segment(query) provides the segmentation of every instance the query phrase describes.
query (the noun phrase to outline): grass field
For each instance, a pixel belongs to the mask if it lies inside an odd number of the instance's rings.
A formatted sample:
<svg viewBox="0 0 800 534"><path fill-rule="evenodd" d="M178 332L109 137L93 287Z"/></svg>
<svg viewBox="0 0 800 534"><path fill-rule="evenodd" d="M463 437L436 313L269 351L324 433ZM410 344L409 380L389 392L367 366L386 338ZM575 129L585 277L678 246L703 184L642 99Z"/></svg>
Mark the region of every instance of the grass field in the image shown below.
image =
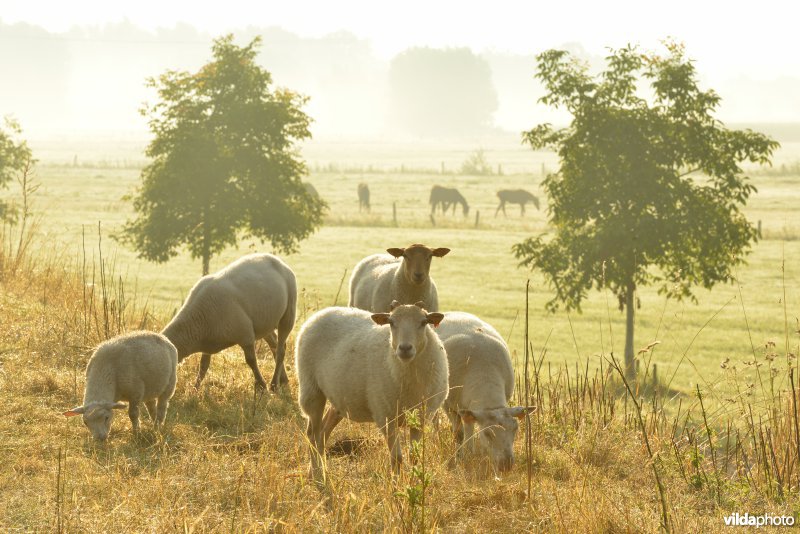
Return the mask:
<svg viewBox="0 0 800 534"><path fill-rule="evenodd" d="M544 305L552 296L540 275L517 268L510 245L546 229L544 213L530 208L524 220L512 207L507 218L493 218L497 188L524 187L537 193L541 166L553 155L524 152L514 146L486 152L491 162L526 172L490 177L457 176L419 170L454 167L470 149L443 155L427 148L414 160L365 146L360 158L346 146L310 157L315 170L308 179L331 206L326 225L287 260L296 273L301 290L299 323L314 310L347 299L347 278L353 265L364 255L416 242L453 249L432 266L443 310L465 309L486 318L506 337L517 357L516 374L521 377L526 279L531 281L531 339L535 354L545 353L540 367L531 370L531 400L539 409L516 437L516 468L501 477L483 471L478 463L453 463L455 446L447 426L426 431L425 457L393 478L382 438L374 427L343 422L333 435L363 444L351 455L333 452L328 459L329 486L322 491L306 479L307 455L303 420L295 402L297 383L290 368L290 388L276 395L253 396L252 375L237 347L215 356L201 390L192 387L197 357L179 367L178 385L162 435L153 432L145 415L141 435L133 437L126 416L117 415L108 444L95 444L80 421L60 416L82 399L85 363L93 347L108 336L138 327L158 329L169 319L199 275L200 263L184 254L161 266L143 262L109 237L132 212L123 197L139 182L135 167L55 165L52 157L38 167L35 211L42 216L29 256L15 272L0 270L0 401L6 414L0 422L0 530L34 532L539 532L658 532L664 508L674 532L723 532L723 517L731 512L800 515L800 441L796 395L787 393L791 352L798 353L800 307L800 193L795 176L755 175L759 192L746 211L751 220L762 220L764 237L739 273L740 284L698 293L699 304L667 302L643 288L637 319L637 346L662 341L646 357L657 363L661 386L629 396L613 373L595 371L624 345L623 319L611 295L592 293L581 314L545 313ZM437 216L435 228L428 219L427 194L432 183L458 186L473 206L469 217ZM214 270L245 253L269 248L246 242L211 261ZM373 213L358 214L356 183L371 184ZM266 347L258 348L261 370L267 377L273 367ZM421 472L429 478L423 505L415 498ZM370 168L373 172L321 172L326 168ZM797 153L784 150L778 157L791 162ZM10 244L0 238L0 261ZM525 431L530 430L530 455L526 454ZM106 263L103 279L100 273L100 250ZM392 220L392 203L397 206L397 227ZM518 389L514 402L527 402ZM693 392L699 385L705 404Z"/></svg>
<svg viewBox="0 0 800 534"><path fill-rule="evenodd" d="M369 165L386 164L380 172L313 172L308 178L330 206L325 227L301 245L300 253L285 258L296 272L307 310L334 303L338 291L338 304L346 304L350 270L361 257L389 248L417 242L451 248L454 252L433 264L432 272L439 288L442 309L468 311L482 315L507 336L511 348L520 353L525 280L531 278L531 332L537 351L547 344L547 361L555 365L624 348L624 315L618 311L612 294L592 293L580 314L546 313L543 306L553 296L540 274L519 269L510 247L526 237L546 231L546 213L529 206L523 219L514 205L507 209L508 217L494 217L496 189L522 187L539 194L540 172L487 177L400 172L400 167L436 168L436 155L429 150L408 163L389 157L387 147L356 146L353 154L335 145L326 152L313 151L312 167L362 167L353 159L359 152ZM698 304L667 302L648 287L640 290L641 305L636 321L636 343L642 347L655 340L661 341L652 358L664 376L675 376L672 386L687 392L698 379L701 384L716 384L721 376L720 363L728 357L735 361L753 357L753 344L757 352L768 340L785 345L784 310L794 333L800 298L800 189L797 176L755 176L753 180L759 190L745 211L752 221L762 220L764 239L758 243L739 274L740 286L719 286L711 291L698 291ZM140 176L137 169L50 166L40 166L37 177L42 185L36 203L43 214L42 227L49 242L65 247L76 258L84 254L97 255L97 227L100 222L104 255L115 258L116 272L136 285L139 293L162 319L178 307L200 272L199 263L184 254L161 266L143 261L108 237L133 213L122 197L134 189ZM427 196L432 183L458 187L471 204L470 216L437 215L435 228L428 218ZM486 154L491 163L519 169L527 155L535 168L553 164L553 154L532 152L513 145ZM249 251L269 251L269 247L244 241L237 250L231 249L212 260L212 271ZM359 214L355 186L363 181L371 185L373 212ZM789 152L800 148L792 143L776 156L777 161L792 161ZM393 203L397 213L397 227L393 226ZM398 153L408 156L408 148L400 147ZM790 343L796 347L798 337L791 335ZM474 213L480 212L477 229Z"/></svg>

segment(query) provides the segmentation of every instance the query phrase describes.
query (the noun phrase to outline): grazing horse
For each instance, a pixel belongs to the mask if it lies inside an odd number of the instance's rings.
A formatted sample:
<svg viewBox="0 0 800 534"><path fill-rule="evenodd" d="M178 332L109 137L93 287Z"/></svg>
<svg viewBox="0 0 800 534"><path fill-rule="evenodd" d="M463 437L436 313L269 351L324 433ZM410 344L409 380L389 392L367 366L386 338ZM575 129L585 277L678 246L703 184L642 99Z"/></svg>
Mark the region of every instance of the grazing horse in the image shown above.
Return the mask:
<svg viewBox="0 0 800 534"><path fill-rule="evenodd" d="M469 211L469 207L466 200L456 188L447 188L436 185L434 185L431 190L429 202L431 205L431 215L435 214L437 206L441 204L442 214L445 214L451 205L455 214L455 204L461 204L464 216L468 215Z"/></svg>
<svg viewBox="0 0 800 534"><path fill-rule="evenodd" d="M359 210L360 213L363 207L367 212L371 212L370 201L370 191L368 185L365 183L359 183L358 186Z"/></svg>
<svg viewBox="0 0 800 534"><path fill-rule="evenodd" d="M303 182L303 185L306 191L311 197L316 199L320 199L320 196L316 188L311 183L307 182Z"/></svg>
<svg viewBox="0 0 800 534"><path fill-rule="evenodd" d="M525 203L532 202L536 209L539 209L539 202L538 198L526 190L520 189L514 190L501 190L497 192L497 196L501 200L495 214L495 218L501 209L506 217L505 205L506 203L519 204L521 209L521 216L524 216L525 212Z"/></svg>

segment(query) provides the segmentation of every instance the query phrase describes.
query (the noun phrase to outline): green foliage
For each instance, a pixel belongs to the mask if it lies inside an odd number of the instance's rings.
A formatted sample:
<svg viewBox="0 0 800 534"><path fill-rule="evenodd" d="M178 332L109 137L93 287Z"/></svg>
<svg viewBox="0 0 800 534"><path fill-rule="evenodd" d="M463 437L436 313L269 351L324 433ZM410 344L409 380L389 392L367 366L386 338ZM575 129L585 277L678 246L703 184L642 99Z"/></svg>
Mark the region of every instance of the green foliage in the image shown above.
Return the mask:
<svg viewBox="0 0 800 534"><path fill-rule="evenodd" d="M21 133L21 128L17 122L7 117L5 121L5 128L0 127L0 189L7 188L10 181L18 173L22 173L32 162L32 153L26 142L17 138ZM0 199L0 221L8 221L13 222L16 218L16 211L12 206Z"/></svg>
<svg viewBox="0 0 800 534"><path fill-rule="evenodd" d="M132 201L139 218L127 222L118 238L134 247L142 258L163 263L177 254L181 245L186 245L193 258L204 258L204 270L210 256L236 244L239 237L254 237L284 252L296 251L298 241L307 237L320 225L324 203L308 194L300 180L307 171L294 146L295 142L309 137L309 118L300 109L308 99L285 89L270 90L271 74L255 62L260 39L256 38L244 47L235 46L230 35L214 41L212 60L195 73L169 71L147 82L158 91L159 102L142 108L154 137L145 153L153 160L142 172L142 183Z"/></svg>
<svg viewBox="0 0 800 534"><path fill-rule="evenodd" d="M491 70L487 62L466 48L433 49L426 48L412 48L396 56L391 62L389 76L392 109L397 125L408 132L419 135L442 135L480 132L491 126L491 119L498 106L497 94L491 79Z"/></svg>
<svg viewBox="0 0 800 534"><path fill-rule="evenodd" d="M483 149L479 149L474 152L462 163L461 170L461 174L467 175L486 176L492 175L492 168L486 159L485 152Z"/></svg>
<svg viewBox="0 0 800 534"><path fill-rule="evenodd" d="M732 282L735 265L742 263L756 237L756 230L740 211L755 190L739 166L742 161L767 164L778 143L752 130L729 130L713 116L721 100L715 92L698 88L694 64L684 56L683 46L668 43L666 55L645 54L632 47L611 51L605 71L594 77L565 51L551 50L538 55L538 76L547 91L541 102L567 111L573 116L569 126L560 130L544 123L523 134L524 140L534 148L553 147L560 157L560 168L542 182L550 200L549 221L556 235L530 238L512 247L521 264L541 270L556 292L548 307L552 311L562 304L568 309L578 309L590 289L609 288L623 302L630 302L637 286L658 285L659 292L678 299L693 298L693 286L710 288L718 282ZM640 79L649 82L649 89L640 86Z"/></svg>

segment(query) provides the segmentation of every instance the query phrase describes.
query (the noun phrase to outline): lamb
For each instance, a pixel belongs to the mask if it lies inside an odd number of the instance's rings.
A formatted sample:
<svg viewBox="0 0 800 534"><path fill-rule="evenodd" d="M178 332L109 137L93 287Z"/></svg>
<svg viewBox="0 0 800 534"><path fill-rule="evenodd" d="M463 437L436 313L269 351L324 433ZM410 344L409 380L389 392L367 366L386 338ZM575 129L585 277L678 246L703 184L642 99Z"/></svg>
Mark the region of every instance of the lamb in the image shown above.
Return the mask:
<svg viewBox="0 0 800 534"><path fill-rule="evenodd" d="M98 346L89 361L86 370L86 383L83 404L62 414L68 417L82 415L84 423L89 429L96 440L104 441L108 437L113 417L113 410L126 408L124 401L129 403L127 407L134 434L139 431L139 403L143 401L157 431L164 422L170 399L175 391L178 353L174 345L163 335L154 332L136 331L107 340Z"/></svg>
<svg viewBox="0 0 800 534"><path fill-rule="evenodd" d="M286 341L294 325L296 310L297 293L295 275L283 261L271 254L259 253L245 256L216 273L202 277L191 290L183 306L162 332L177 347L179 362L195 352L203 352L195 386L199 387L209 367L211 355L234 345L240 346L253 373L256 387L264 389L266 385L257 365L255 350L255 340L262 338L266 340L275 358L275 368L270 387L274 391L280 386L288 383L284 362Z"/></svg>
<svg viewBox="0 0 800 534"><path fill-rule="evenodd" d="M447 248L432 249L420 244L414 244L406 248L387 248L388 254L375 254L362 259L354 269L350 281L350 293L349 306L375 312L389 312L392 301L396 300L402 304L410 304L420 301L424 302L429 311L438 311L438 295L435 283L429 274L432 257L443 257L451 250Z"/></svg>
<svg viewBox="0 0 800 534"><path fill-rule="evenodd" d="M495 469L505 472L513 467L513 444L518 427L518 420L534 409L530 407L508 407L514 388L514 372L508 347L498 332L491 326L474 315L463 312L447 312L441 327L436 330L447 352L449 367L449 392L444 408L449 418L461 452L475 449L474 442L478 441L480 449L489 456ZM474 439L474 426L477 422L479 430L478 437Z"/></svg>
<svg viewBox="0 0 800 534"><path fill-rule="evenodd" d="M404 412L418 408L428 421L444 402L448 387L447 356L440 340L428 325L439 325L443 314L425 312L422 303L404 306L394 301L391 313L370 313L359 309L343 307L327 308L315 314L303 325L297 338L296 363L299 385L299 404L308 421L307 432L311 454L311 474L319 481L322 474L320 462L329 434L344 416L355 422L374 422L385 436L391 457L391 464L396 473L402 461L398 427L405 424ZM411 428L410 435L416 442L421 436L421 428ZM332 406L322 418L327 399Z"/></svg>

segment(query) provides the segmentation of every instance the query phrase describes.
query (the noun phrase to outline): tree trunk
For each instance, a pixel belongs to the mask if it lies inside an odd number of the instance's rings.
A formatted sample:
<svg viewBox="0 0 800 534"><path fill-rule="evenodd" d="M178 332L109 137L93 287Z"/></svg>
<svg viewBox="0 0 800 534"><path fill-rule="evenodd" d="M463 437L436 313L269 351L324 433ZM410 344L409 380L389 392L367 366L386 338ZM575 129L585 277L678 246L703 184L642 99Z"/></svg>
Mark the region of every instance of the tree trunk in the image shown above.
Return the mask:
<svg viewBox="0 0 800 534"><path fill-rule="evenodd" d="M204 206L203 213L203 233L202 256L202 275L204 276L209 274L210 266L210 231L208 225L208 208Z"/></svg>
<svg viewBox="0 0 800 534"><path fill-rule="evenodd" d="M634 328L635 306L635 285L629 281L626 291L625 305L626 311L626 326L625 349L625 369L626 377L631 380L636 378L636 371L634 357Z"/></svg>

